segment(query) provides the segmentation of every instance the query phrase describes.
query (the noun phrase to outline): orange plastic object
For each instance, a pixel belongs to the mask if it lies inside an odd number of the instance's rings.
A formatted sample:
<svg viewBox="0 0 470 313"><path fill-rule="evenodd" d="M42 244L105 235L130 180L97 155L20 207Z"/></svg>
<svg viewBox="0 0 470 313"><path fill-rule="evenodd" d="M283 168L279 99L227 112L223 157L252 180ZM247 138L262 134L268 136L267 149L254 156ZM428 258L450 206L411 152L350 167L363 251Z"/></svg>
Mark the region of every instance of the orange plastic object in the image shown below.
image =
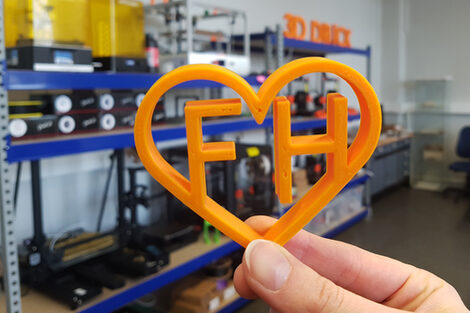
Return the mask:
<svg viewBox="0 0 470 313"><path fill-rule="evenodd" d="M205 162L217 161L236 160L235 146L234 142L219 142L203 143L202 122L203 117L225 116L232 115L240 115L241 111L241 101L237 99L220 100L211 100L193 101L187 102L185 109L185 114L187 141L189 169L191 184L191 192L195 206L205 209L205 201L207 194L205 171Z"/></svg>
<svg viewBox="0 0 470 313"><path fill-rule="evenodd" d="M292 166L291 161L293 155L301 155L327 153L327 176L331 175L334 181L344 181L343 176L348 175L347 171L343 171L347 166L347 123L348 119L347 106L347 99L338 94L329 94L327 102L327 133L323 135L291 136L291 126L290 102L285 97L279 97L274 100L274 114L273 118L274 122L275 174L275 183L276 191L281 203L288 203L292 202Z"/></svg>
<svg viewBox="0 0 470 313"><path fill-rule="evenodd" d="M363 76L352 68L332 60L316 57L297 59L283 66L271 74L256 93L243 78L226 68L215 65L185 65L161 77L148 91L138 110L135 123L135 142L138 153L145 167L154 178L182 202L226 235L245 247L254 239L264 238L283 245L310 221L348 182L367 161L372 154L378 141L381 127L381 112L379 102L373 88ZM189 102L185 110L188 144L188 156L190 172L190 181L172 167L161 155L157 149L151 132L152 116L155 105L163 94L176 85L191 80L208 80L221 83L237 92L247 104L255 120L261 125L273 100L274 102L275 166L275 180L276 190L281 200L287 202L291 199L290 156L305 153L327 153L326 173L303 197L264 234L258 233L209 197L205 189L204 162L233 159L235 154L233 142L216 143L202 143L201 118L205 116L228 115L240 115L240 101L232 99ZM361 123L356 137L351 146L347 149L347 99L337 94L329 95L327 103L327 135L292 136L290 130L290 104L284 97L275 97L285 85L298 77L315 72L323 72L335 74L343 79L351 86L357 97L361 112Z"/></svg>

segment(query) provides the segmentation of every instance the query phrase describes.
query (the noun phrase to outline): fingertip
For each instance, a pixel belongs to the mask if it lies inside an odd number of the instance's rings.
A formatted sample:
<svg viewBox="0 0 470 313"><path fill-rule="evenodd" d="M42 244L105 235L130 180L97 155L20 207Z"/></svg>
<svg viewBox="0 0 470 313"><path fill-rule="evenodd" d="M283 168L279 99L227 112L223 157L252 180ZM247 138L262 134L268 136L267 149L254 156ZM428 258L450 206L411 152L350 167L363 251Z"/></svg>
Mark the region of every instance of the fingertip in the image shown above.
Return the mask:
<svg viewBox="0 0 470 313"><path fill-rule="evenodd" d="M266 289L268 290L275 291L281 289L289 277L292 267L288 259L289 252L274 242L262 239L258 239L251 242L247 247L244 256L243 264L250 281L246 280L251 287L250 282L255 281Z"/></svg>
<svg viewBox="0 0 470 313"><path fill-rule="evenodd" d="M249 218L244 222L247 224L259 233L262 234L266 233L273 224L277 221L275 218L263 215L257 215Z"/></svg>

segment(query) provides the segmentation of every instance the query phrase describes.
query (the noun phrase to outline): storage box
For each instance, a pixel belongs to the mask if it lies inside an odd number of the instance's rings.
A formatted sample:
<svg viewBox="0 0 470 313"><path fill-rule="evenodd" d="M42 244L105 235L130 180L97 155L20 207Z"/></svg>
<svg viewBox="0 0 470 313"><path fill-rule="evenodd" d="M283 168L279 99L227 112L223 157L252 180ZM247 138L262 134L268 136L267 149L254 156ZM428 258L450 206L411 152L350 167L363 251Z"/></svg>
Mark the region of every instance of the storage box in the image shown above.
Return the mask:
<svg viewBox="0 0 470 313"><path fill-rule="evenodd" d="M311 221L303 228L312 233L319 234L323 234L329 231L358 213L364 208L362 203L364 187L362 184L346 190L341 192Z"/></svg>
<svg viewBox="0 0 470 313"><path fill-rule="evenodd" d="M205 313L214 312L220 305L220 298L217 289L216 283L210 279L206 279L191 287L184 290L176 301L172 308L171 313Z"/></svg>

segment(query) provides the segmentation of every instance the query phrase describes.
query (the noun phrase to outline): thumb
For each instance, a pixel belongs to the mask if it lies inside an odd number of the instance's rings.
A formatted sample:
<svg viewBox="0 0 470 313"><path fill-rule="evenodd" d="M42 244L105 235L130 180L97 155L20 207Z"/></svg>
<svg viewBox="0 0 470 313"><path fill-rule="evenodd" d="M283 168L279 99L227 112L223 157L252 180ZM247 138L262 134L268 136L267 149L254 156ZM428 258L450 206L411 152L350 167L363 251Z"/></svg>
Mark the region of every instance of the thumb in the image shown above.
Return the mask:
<svg viewBox="0 0 470 313"><path fill-rule="evenodd" d="M318 274L313 270L298 260L284 248L270 241L262 240L255 240L249 244L245 252L244 259L242 265L242 270L247 286L277 312L338 312L358 313L369 312L383 313L404 312L396 309L389 308L359 296L344 289Z"/></svg>

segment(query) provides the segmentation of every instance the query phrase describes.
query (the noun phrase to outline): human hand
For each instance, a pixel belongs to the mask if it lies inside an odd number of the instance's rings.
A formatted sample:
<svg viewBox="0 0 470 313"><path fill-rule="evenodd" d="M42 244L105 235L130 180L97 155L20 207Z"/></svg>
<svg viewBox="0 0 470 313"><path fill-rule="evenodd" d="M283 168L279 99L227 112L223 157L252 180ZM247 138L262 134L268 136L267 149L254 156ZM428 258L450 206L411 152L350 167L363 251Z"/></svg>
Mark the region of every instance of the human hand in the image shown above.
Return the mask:
<svg viewBox="0 0 470 313"><path fill-rule="evenodd" d="M269 241L257 240L250 243L245 252L242 264L235 271L234 281L236 289L242 297L251 299L262 298L275 312L344 313L362 313L366 312L381 313L406 312L451 313L469 312L454 288L443 280L429 272L389 258L371 253L351 245L319 237L302 230L283 247ZM265 233L276 220L272 218L258 216L248 219L247 223L260 233Z"/></svg>

